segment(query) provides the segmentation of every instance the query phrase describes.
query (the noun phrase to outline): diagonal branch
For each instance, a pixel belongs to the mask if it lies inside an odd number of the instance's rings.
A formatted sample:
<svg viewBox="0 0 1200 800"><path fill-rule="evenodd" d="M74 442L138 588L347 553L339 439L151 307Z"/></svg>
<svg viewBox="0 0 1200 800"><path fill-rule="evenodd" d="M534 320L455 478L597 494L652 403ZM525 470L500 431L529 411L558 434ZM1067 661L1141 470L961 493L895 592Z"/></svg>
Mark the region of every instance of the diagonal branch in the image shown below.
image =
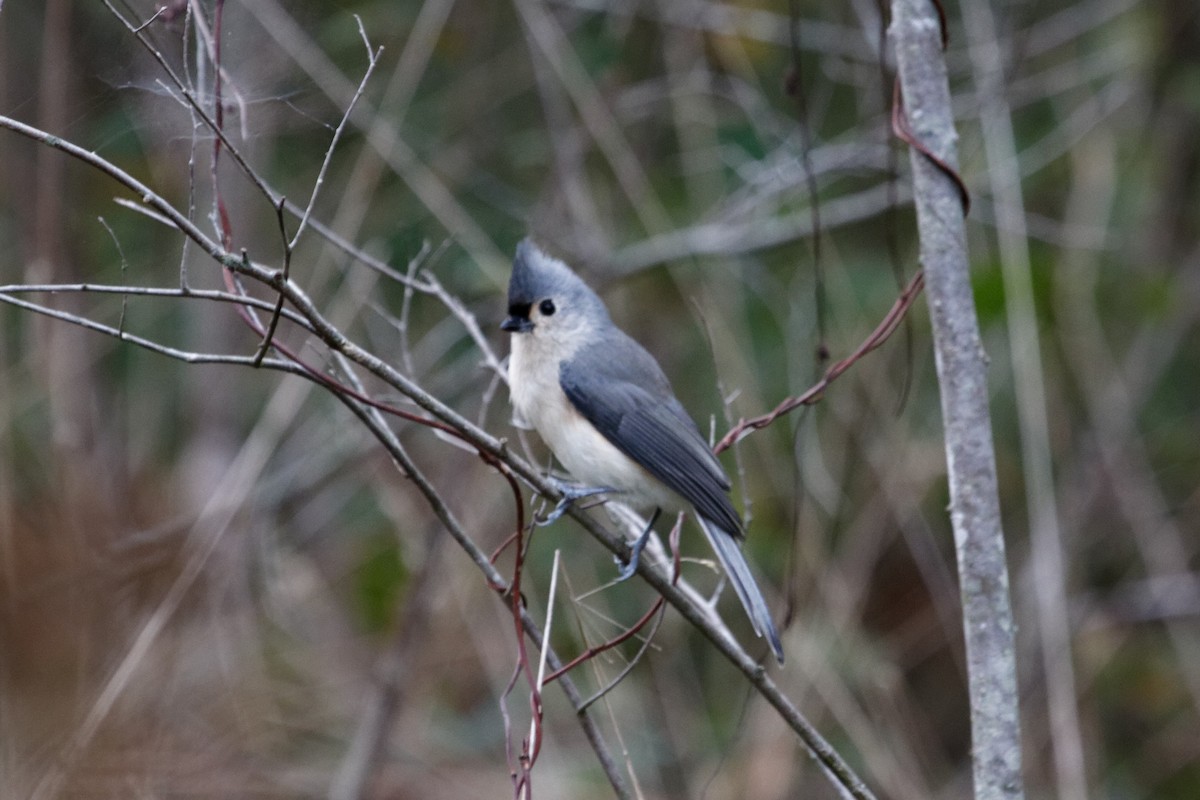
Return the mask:
<svg viewBox="0 0 1200 800"><path fill-rule="evenodd" d="M106 159L65 140L8 117L0 116L0 126L67 154L114 178L166 219L228 272L249 278L280 293L326 347L373 374L431 415L427 418L375 401L309 366L294 361L288 368L322 384L364 420L371 419L363 404L379 408L425 426L448 431L471 446L490 465L502 464L515 476L544 496L558 498L559 490L538 469L509 450L506 441L491 435L389 364L352 341L320 312L315 303L300 286L277 271L225 250L159 194ZM643 559L637 572L711 642L722 655L743 673L749 682L770 703L844 794L864 800L875 796L840 754L828 743L752 657L741 647L686 585L672 585L671 577ZM429 482L422 483L415 465L401 450L388 450L426 497L441 521L497 590L506 593L512 590L437 497ZM629 546L625 539L573 507L569 512L597 540L616 555L628 559ZM537 627L523 606L515 609L526 635L538 642ZM558 682L576 709L585 701L563 675ZM389 428L371 423L369 427L382 442L394 437ZM563 663L553 656L547 662L556 671ZM599 733L585 726L590 740ZM627 789L617 788L618 796L628 796ZM611 781L616 773L605 767Z"/></svg>

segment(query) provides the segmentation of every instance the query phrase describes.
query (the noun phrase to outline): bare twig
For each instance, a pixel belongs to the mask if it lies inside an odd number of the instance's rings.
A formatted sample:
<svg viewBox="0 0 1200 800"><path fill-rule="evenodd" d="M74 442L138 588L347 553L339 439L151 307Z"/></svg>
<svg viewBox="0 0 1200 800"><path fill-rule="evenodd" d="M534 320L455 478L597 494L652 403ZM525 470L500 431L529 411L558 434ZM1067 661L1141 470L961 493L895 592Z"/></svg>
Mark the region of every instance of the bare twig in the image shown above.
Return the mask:
<svg viewBox="0 0 1200 800"><path fill-rule="evenodd" d="M368 66L334 132L313 185L307 205L302 213L295 234L288 240L283 215L287 199L280 197L275 208L283 243L283 253L282 279L286 282L290 277L290 268L294 251L311 217L314 206L335 150L352 112L376 67L383 47L373 50L360 17L355 16L368 59ZM256 358L260 362L270 347L278 324L285 297L279 294Z"/></svg>
<svg viewBox="0 0 1200 800"><path fill-rule="evenodd" d="M252 296L215 290L188 289L173 287L145 287L139 286L84 283L70 284L18 284L0 285L0 294L7 295L34 294L114 294L126 297L147 297L177 299L197 299L239 305L244 305L266 311L274 308L272 303ZM295 312L285 309L283 315L290 321L311 331L308 321Z"/></svg>
<svg viewBox="0 0 1200 800"><path fill-rule="evenodd" d="M199 52L196 54L198 62L207 56L207 63L214 65L216 79L220 85L228 86L232 92L238 107L238 118L241 137L244 141L249 138L249 121L248 108L244 95L222 63L219 53L219 45L217 41L219 30L215 31L210 27L200 0L180 0L186 4L189 18L195 29L198 41L204 45L204 57Z"/></svg>
<svg viewBox="0 0 1200 800"><path fill-rule="evenodd" d="M145 30L140 30L112 5L111 0L103 0L106 7L136 38L152 56L194 113L216 137L214 147L219 145L229 152L242 172L274 206L281 197L271 189L251 166L225 132L219 118L223 113L218 93L214 107L216 115L210 114L192 87L187 84L170 65L166 58L147 37ZM218 74L224 81L224 77L219 68L219 58L217 58ZM213 55L219 57L219 48L214 48Z"/></svg>
<svg viewBox="0 0 1200 800"><path fill-rule="evenodd" d="M373 49L366 32L361 18L354 14L368 59L368 65L334 132L310 194L309 201L302 214L295 234L286 244L289 252L295 249L307 225L336 147L357 104L378 63L379 57L383 51L383 47Z"/></svg>
<svg viewBox="0 0 1200 800"><path fill-rule="evenodd" d="M414 287L422 290L439 299L447 309L458 319L473 341L483 354L485 365L497 375L500 380L507 383L507 371L480 327L477 318L466 307L461 300L448 292L436 277L427 270L422 273L420 282L414 283Z"/></svg>
<svg viewBox="0 0 1200 800"><path fill-rule="evenodd" d="M814 404L820 401L829 385L863 357L883 345L899 325L924 287L924 273L918 270L878 326L851 355L830 366L822 378L802 394L785 399L769 413L754 418L740 420L714 447L715 452L720 453L754 431L768 426L780 417L799 407Z"/></svg>
<svg viewBox="0 0 1200 800"><path fill-rule="evenodd" d="M118 327L103 324L79 315L20 299L0 288L0 302L100 333L186 363L225 364L250 366L254 365L254 357L195 352L174 348L128 332ZM289 361L268 359L262 362L261 366L297 374L304 374L302 369Z"/></svg>
<svg viewBox="0 0 1200 800"><path fill-rule="evenodd" d="M360 102L350 121L366 135L368 141L379 154L409 185L426 207L431 210L459 246L464 248L483 272L499 283L504 275L508 260L497 248L489 236L462 206L437 174L424 163L389 120L367 102ZM303 46L311 39L276 0L252 0L245 3L246 9L260 20L265 31L275 39L327 96L340 106L346 106L354 91L354 82L345 77L319 48Z"/></svg>

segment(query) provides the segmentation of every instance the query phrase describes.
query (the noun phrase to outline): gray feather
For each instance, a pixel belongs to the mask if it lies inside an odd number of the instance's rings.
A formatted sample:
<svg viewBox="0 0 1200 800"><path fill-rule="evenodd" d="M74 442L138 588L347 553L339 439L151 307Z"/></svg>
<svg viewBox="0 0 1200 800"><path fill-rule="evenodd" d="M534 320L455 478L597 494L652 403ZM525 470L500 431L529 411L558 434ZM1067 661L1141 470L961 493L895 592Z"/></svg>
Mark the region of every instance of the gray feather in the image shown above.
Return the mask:
<svg viewBox="0 0 1200 800"><path fill-rule="evenodd" d="M767 604L756 583L743 554L739 543L734 537L714 522L700 515L699 522L731 583L757 635L766 637L779 664L785 663L782 645Z"/></svg>
<svg viewBox="0 0 1200 800"><path fill-rule="evenodd" d="M576 312L600 320L609 321L609 315L602 301L589 286L561 261L546 255L528 238L518 244L508 290L508 299L510 311L515 307L528 306L544 298L569 297L580 304Z"/></svg>
<svg viewBox="0 0 1200 800"><path fill-rule="evenodd" d="M717 521L724 530L739 538L743 535L740 520L728 496L729 480L695 425L675 397L666 378L650 354L614 326L605 334L605 346L586 346L560 366L560 385L571 403L610 442L695 507L699 513Z"/></svg>

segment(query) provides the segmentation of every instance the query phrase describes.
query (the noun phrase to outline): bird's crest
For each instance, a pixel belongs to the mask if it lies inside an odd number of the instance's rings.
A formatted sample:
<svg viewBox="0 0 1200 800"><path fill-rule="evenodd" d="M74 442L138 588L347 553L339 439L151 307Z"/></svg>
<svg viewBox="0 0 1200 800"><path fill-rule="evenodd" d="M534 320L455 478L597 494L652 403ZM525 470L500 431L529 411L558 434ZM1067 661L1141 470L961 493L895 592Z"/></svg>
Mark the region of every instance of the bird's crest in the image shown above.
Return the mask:
<svg viewBox="0 0 1200 800"><path fill-rule="evenodd" d="M608 316L602 302L589 286L562 261L546 254L529 238L518 243L508 290L508 300L510 308L531 304L546 297L567 297L586 303Z"/></svg>

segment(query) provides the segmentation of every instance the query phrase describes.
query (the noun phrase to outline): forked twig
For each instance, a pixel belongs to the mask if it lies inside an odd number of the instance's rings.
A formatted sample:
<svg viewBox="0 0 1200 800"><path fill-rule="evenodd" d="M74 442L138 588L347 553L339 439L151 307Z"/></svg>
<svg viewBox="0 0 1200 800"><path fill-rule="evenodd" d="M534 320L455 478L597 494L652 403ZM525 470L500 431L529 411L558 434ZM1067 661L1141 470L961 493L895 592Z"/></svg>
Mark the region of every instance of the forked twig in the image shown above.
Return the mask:
<svg viewBox="0 0 1200 800"><path fill-rule="evenodd" d="M341 118L335 130L312 188L308 203L303 212L294 235L288 239L284 217L286 198L281 196L274 207L283 242L284 253L281 273L284 281L289 280L292 255L307 225L336 148L353 110L364 91L377 65L379 57L383 50L382 46L373 50L360 17L354 14L368 58L368 66ZM270 347L277 327L285 298L281 292L278 297L263 339L256 355L256 363L261 361Z"/></svg>

